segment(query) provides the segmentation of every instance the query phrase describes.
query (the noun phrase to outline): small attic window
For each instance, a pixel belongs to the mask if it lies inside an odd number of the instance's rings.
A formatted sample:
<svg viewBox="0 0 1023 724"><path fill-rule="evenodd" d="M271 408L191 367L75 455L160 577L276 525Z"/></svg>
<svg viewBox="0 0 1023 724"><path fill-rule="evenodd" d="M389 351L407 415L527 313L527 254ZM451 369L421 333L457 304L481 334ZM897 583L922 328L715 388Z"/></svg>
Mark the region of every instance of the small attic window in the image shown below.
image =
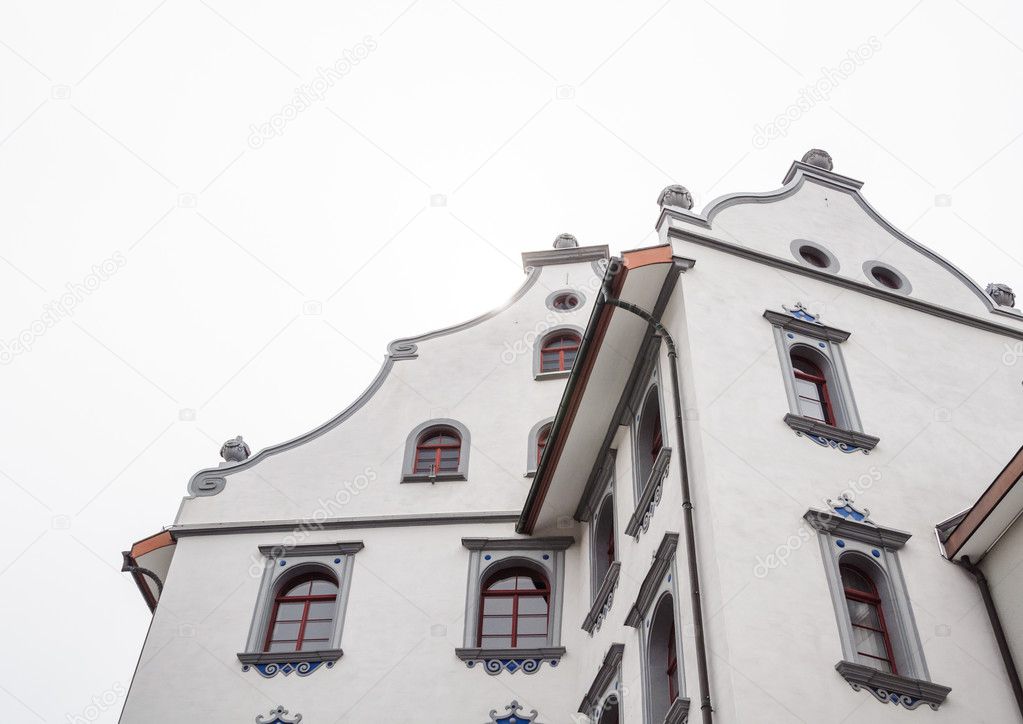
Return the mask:
<svg viewBox="0 0 1023 724"><path fill-rule="evenodd" d="M553 311L562 312L572 311L578 308L582 305L584 298L582 294L571 289L560 289L550 294L546 300L546 306Z"/></svg>
<svg viewBox="0 0 1023 724"><path fill-rule="evenodd" d="M791 253L798 261L805 266L837 274L839 267L839 262L832 252L820 244L804 239L795 239L790 246Z"/></svg>
<svg viewBox="0 0 1023 724"><path fill-rule="evenodd" d="M911 286L906 276L890 265L871 260L864 263L863 268L864 274L875 286L902 294L907 295L911 292Z"/></svg>

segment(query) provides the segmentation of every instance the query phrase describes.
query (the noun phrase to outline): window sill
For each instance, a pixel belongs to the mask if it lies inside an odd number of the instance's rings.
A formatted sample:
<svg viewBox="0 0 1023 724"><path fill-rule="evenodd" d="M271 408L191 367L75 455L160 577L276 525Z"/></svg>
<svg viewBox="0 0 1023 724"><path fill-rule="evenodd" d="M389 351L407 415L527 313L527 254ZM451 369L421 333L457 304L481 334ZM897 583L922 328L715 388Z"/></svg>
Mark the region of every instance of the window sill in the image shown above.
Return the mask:
<svg viewBox="0 0 1023 724"><path fill-rule="evenodd" d="M294 672L301 676L307 676L325 663L327 668L331 668L343 655L343 651L339 649L288 652L243 652L237 654L238 659L243 665L242 670L246 671L254 667L264 678L270 678L281 672L286 676Z"/></svg>
<svg viewBox="0 0 1023 724"><path fill-rule="evenodd" d="M840 661L834 667L856 692L864 688L882 703L893 703L912 710L925 703L936 711L952 689L948 687L909 677L885 673L864 665L846 661Z"/></svg>
<svg viewBox="0 0 1023 724"><path fill-rule="evenodd" d="M810 418L788 413L783 418L784 422L799 436L804 436L821 446L835 448L845 453L860 451L866 453L875 448L880 439L864 433L827 424Z"/></svg>
<svg viewBox="0 0 1023 724"><path fill-rule="evenodd" d="M619 578L621 565L620 561L614 561L609 568L595 596L590 609L586 616L582 625L583 629L592 636L595 630L599 630L610 610L613 603L613 594Z"/></svg>
<svg viewBox="0 0 1023 724"><path fill-rule="evenodd" d="M520 670L527 674L534 674L545 660L552 667L556 667L567 649L563 647L517 648L455 648L455 655L465 663L469 669L481 663L489 675L496 675L505 670L512 674Z"/></svg>
<svg viewBox="0 0 1023 724"><path fill-rule="evenodd" d="M424 482L429 483L455 481L467 481L467 476L463 473L442 473L433 475L424 473L411 473L402 475L401 483L419 483Z"/></svg>
<svg viewBox="0 0 1023 724"><path fill-rule="evenodd" d="M664 720L664 724L685 724L688 720L688 715L691 701L687 698L680 697L675 699L665 716Z"/></svg>
<svg viewBox="0 0 1023 724"><path fill-rule="evenodd" d="M571 370L562 370L564 371L544 372L534 373L534 380L539 381L553 379L565 379L571 374Z"/></svg>
<svg viewBox="0 0 1023 724"><path fill-rule="evenodd" d="M663 481L667 474L671 455L671 448L662 447L652 467L638 500L636 508L625 530L625 534L638 539L640 534L648 529L650 521L661 497Z"/></svg>

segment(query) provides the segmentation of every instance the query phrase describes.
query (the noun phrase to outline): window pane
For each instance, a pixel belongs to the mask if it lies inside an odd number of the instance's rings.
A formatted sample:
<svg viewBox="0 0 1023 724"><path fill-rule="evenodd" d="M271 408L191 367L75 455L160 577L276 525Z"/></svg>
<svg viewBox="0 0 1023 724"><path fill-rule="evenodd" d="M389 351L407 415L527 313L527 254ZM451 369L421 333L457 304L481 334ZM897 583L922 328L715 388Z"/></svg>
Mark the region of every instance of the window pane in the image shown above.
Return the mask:
<svg viewBox="0 0 1023 724"><path fill-rule="evenodd" d="M844 587L867 593L874 593L874 588L869 578L864 574L858 570L847 565L841 566L841 576Z"/></svg>
<svg viewBox="0 0 1023 724"><path fill-rule="evenodd" d="M872 605L852 600L847 600L851 623L855 626L861 626L876 629L881 629L876 607Z"/></svg>
<svg viewBox="0 0 1023 724"><path fill-rule="evenodd" d="M305 603L281 603L278 608L276 621L296 621L301 619L303 614Z"/></svg>
<svg viewBox="0 0 1023 724"><path fill-rule="evenodd" d="M313 639L329 639L333 628L333 622L329 620L325 621L311 621L307 622L304 634L304 639L308 640Z"/></svg>
<svg viewBox="0 0 1023 724"><path fill-rule="evenodd" d="M309 603L309 612L308 617L311 619L332 619L336 606L336 601L315 601Z"/></svg>
<svg viewBox="0 0 1023 724"><path fill-rule="evenodd" d="M520 614L546 614L548 610L548 605L545 598L537 596L524 596L519 599L519 605L518 609Z"/></svg>
<svg viewBox="0 0 1023 724"><path fill-rule="evenodd" d="M484 614L501 614L510 615L512 612L512 606L513 602L511 597L487 597L483 599L484 603Z"/></svg>
<svg viewBox="0 0 1023 724"><path fill-rule="evenodd" d="M495 637L482 637L481 648L510 648L512 644L511 643L511 636L505 637L501 636Z"/></svg>
<svg viewBox="0 0 1023 724"><path fill-rule="evenodd" d="M325 580L314 580L312 583L312 595L319 595L336 594L337 590L337 585L331 581Z"/></svg>
<svg viewBox="0 0 1023 724"><path fill-rule="evenodd" d="M512 616L484 616L482 631L483 635L510 635L512 630Z"/></svg>
<svg viewBox="0 0 1023 724"><path fill-rule="evenodd" d="M289 640L294 641L298 636L300 624L296 623L277 623L273 630L272 639L278 641Z"/></svg>
<svg viewBox="0 0 1023 724"><path fill-rule="evenodd" d="M271 642L268 648L268 652L287 652L296 650L295 642Z"/></svg>
<svg viewBox="0 0 1023 724"><path fill-rule="evenodd" d="M824 411L822 406L817 400L809 400L803 397L799 397L798 400L800 414L809 418L821 421L825 421Z"/></svg>
<svg viewBox="0 0 1023 724"><path fill-rule="evenodd" d="M576 356L576 351L572 350L573 351L566 351L564 354L565 367L570 368L574 363Z"/></svg>
<svg viewBox="0 0 1023 724"><path fill-rule="evenodd" d="M816 384L808 381L796 378L794 382L795 391L798 396L807 398L813 400L819 400L819 389Z"/></svg>
<svg viewBox="0 0 1023 724"><path fill-rule="evenodd" d="M525 635L546 635L547 629L547 616L520 616L518 620L517 631L520 638Z"/></svg>
<svg viewBox="0 0 1023 724"><path fill-rule="evenodd" d="M515 586L516 576L510 576L493 582L488 588L491 590L512 590Z"/></svg>
<svg viewBox="0 0 1023 724"><path fill-rule="evenodd" d="M300 650L305 651L329 649L329 640L325 639L305 639L302 644Z"/></svg>
<svg viewBox="0 0 1023 724"><path fill-rule="evenodd" d="M523 648L542 647L546 646L547 640L546 635L519 635L517 638L517 648Z"/></svg>
<svg viewBox="0 0 1023 724"><path fill-rule="evenodd" d="M294 596L307 595L309 590L310 585L310 581L305 581L288 589L284 596Z"/></svg>

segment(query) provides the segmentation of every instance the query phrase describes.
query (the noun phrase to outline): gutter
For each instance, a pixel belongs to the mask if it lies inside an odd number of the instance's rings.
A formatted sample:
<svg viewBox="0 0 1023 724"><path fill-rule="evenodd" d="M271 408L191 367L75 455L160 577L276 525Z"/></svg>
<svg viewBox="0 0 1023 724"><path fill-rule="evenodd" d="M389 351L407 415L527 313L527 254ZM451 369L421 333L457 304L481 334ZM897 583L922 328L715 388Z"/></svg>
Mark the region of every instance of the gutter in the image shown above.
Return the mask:
<svg viewBox="0 0 1023 724"><path fill-rule="evenodd" d="M684 531L686 542L689 583L694 622L698 676L701 692L701 715L704 724L711 724L713 720L704 626L704 622L694 521L694 516L688 470L679 382L676 346L673 339L660 322L644 309L610 296L610 290L605 286L598 302L623 309L647 321L666 342L671 370L672 392L681 479Z"/></svg>
<svg viewBox="0 0 1023 724"><path fill-rule="evenodd" d="M976 581L986 608L988 616L1020 714L1023 716L1023 687L1010 650L986 577L977 565L970 561L969 556L963 556L958 560L954 562L961 566L973 576Z"/></svg>

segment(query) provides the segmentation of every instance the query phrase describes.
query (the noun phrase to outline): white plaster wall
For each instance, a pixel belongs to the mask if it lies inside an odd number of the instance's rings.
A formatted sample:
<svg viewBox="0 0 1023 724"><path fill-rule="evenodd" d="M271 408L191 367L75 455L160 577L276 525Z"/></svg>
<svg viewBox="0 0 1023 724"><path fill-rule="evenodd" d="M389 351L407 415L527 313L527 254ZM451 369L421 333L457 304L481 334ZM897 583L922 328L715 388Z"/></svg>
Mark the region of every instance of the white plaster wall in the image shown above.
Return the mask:
<svg viewBox="0 0 1023 724"><path fill-rule="evenodd" d="M685 308L673 301L665 318L688 358L684 373L690 433L707 611L708 639L716 699L722 686L734 693L735 713L719 715L718 721L836 721L851 713L850 721L903 721L907 713L854 691L832 669L843 656L816 534L805 525L801 515L854 485L857 499L878 523L914 534L900 556L932 680L954 689L933 721L1008 722L1017 717L992 636L979 612L974 584L938 556L932 527L950 511L967 507L1018 448L1023 412L1018 402L1018 373L1001 362L1008 339L799 275L773 269L706 247L677 241L674 252L698 262L679 282ZM771 327L762 312L799 300L824 312L824 322L853 333L842 349L865 432L881 438L869 456L823 448L794 434L781 420L789 410ZM863 256L872 241L835 233L829 246L842 259ZM766 572L756 567L773 553L786 559ZM750 246L766 245L752 225L744 231Z"/></svg>
<svg viewBox="0 0 1023 724"><path fill-rule="evenodd" d="M227 488L218 495L185 499L176 523L309 519L315 515L333 517L520 510L531 480L525 477L527 436L535 423L554 414L564 388L564 379L533 380L533 342L549 328L567 323L584 328L601 280L590 262L543 266L538 280L509 308L475 326L418 343L418 359L398 360L378 391L348 420L305 444L270 456L233 473L226 467ZM399 484L407 435L420 423L435 418L451 418L462 422L471 432L468 481ZM586 301L579 309L564 313L551 311L544 303L550 293L563 288L580 289Z"/></svg>
<svg viewBox="0 0 1023 724"><path fill-rule="evenodd" d="M1023 564L1023 526L1017 519L980 563L988 582L1017 670L1023 665ZM977 608L983 608L979 591L976 591Z"/></svg>

